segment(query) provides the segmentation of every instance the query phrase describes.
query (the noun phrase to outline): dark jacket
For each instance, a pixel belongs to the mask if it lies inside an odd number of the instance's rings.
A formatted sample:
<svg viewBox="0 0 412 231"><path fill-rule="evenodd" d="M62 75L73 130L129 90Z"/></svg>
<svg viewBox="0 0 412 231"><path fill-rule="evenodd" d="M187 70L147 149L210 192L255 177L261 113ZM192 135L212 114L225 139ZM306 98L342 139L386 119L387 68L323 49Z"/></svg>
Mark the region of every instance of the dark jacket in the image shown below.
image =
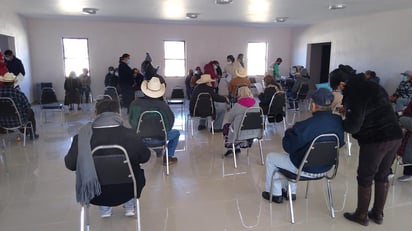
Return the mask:
<svg viewBox="0 0 412 231"><path fill-rule="evenodd" d="M264 90L264 92L258 95L259 101L260 99L259 105L262 109L265 115L268 113L269 105L273 96L277 91L275 87L274 86L272 87L266 87Z"/></svg>
<svg viewBox="0 0 412 231"><path fill-rule="evenodd" d="M25 73L25 70L23 65L21 61L21 60L16 57L13 57L13 59L9 61L6 60L6 64L9 71L10 72L17 76L20 72L24 77Z"/></svg>
<svg viewBox="0 0 412 231"><path fill-rule="evenodd" d="M336 134L339 138L340 146L344 145L344 133L343 129L342 120L340 116L334 114L330 111L320 111L313 113L313 116L303 121L298 122L291 128L287 129L284 136L282 141L284 150L288 153L293 164L297 167L298 169L306 152L314 138L321 134L330 133ZM324 172L329 170L332 166L326 166L322 168L318 168L304 169L305 172L315 173L319 173Z"/></svg>
<svg viewBox="0 0 412 231"><path fill-rule="evenodd" d="M377 84L363 79L354 77L348 80L343 91L343 104L346 110L346 117L343 123L345 131L346 131L352 134L354 138L358 140L359 144L381 142L394 140L402 138L402 133L398 123L397 117L393 109L387 93L384 88Z"/></svg>
<svg viewBox="0 0 412 231"><path fill-rule="evenodd" d="M190 100L190 105L189 111L190 109L190 115L193 115L194 109L198 95L201 93L209 93L212 97L214 102L226 102L226 98L216 93L214 88L209 86L206 84L197 84L193 90Z"/></svg>
<svg viewBox="0 0 412 231"><path fill-rule="evenodd" d="M133 71L129 66L129 65L122 61L119 63L118 69L119 77L118 81L119 85L124 86L130 86L130 87L134 84L134 80Z"/></svg>
<svg viewBox="0 0 412 231"><path fill-rule="evenodd" d="M140 168L140 164L148 161L150 157L150 150L145 146L137 135L134 130L121 126L116 127L106 128L93 128L93 132L90 143L92 149L100 145L120 145L124 147L128 153L133 169L135 175L138 188L138 197L140 197L141 192L145 184L144 170ZM118 204L118 201L124 202L130 199L129 195L133 195L133 188L126 184L121 184L115 187L121 187L121 189L117 188L115 192L122 191L126 193L118 193L114 195L114 190L111 190L110 186L102 186L102 192L104 192L104 198L102 195L95 198L91 201L92 204L101 205L114 205ZM72 143L67 155L65 157L65 164L67 169L74 171L76 170L77 159L78 155L78 134L73 139Z"/></svg>
<svg viewBox="0 0 412 231"><path fill-rule="evenodd" d="M146 97L136 99L130 104L129 113L129 122L133 129L136 130L141 113L145 111L152 111L150 110L158 111L162 114L167 132L171 130L174 124L174 115L168 104L163 100L161 99L155 99L148 97L144 96Z"/></svg>

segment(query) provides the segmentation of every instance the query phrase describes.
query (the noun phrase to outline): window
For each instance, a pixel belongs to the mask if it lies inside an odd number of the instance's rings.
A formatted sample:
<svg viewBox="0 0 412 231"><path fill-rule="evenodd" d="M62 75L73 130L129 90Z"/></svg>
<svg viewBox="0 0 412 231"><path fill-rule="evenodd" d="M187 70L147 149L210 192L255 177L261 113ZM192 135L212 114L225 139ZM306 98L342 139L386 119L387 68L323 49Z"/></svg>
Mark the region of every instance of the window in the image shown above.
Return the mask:
<svg viewBox="0 0 412 231"><path fill-rule="evenodd" d="M186 64L185 53L185 42L183 41L164 41L165 61L165 76L168 77L184 77L185 75Z"/></svg>
<svg viewBox="0 0 412 231"><path fill-rule="evenodd" d="M88 39L84 38L63 38L63 51L64 61L65 75L68 76L71 71L75 72L77 76L81 74L83 68L89 69L89 64L88 43Z"/></svg>
<svg viewBox="0 0 412 231"><path fill-rule="evenodd" d="M267 43L265 42L261 42L257 43L248 43L247 54L247 65L248 75L264 75L266 70L267 62Z"/></svg>

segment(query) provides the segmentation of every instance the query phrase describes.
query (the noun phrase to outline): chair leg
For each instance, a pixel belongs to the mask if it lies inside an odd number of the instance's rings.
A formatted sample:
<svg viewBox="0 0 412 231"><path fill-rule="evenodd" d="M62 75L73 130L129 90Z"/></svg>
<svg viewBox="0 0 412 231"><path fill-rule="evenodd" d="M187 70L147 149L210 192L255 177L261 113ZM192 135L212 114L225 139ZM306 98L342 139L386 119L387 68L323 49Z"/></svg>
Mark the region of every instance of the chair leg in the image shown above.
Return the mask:
<svg viewBox="0 0 412 231"><path fill-rule="evenodd" d="M351 156L351 148L352 144L350 140L350 135L351 134L347 133L347 142L348 148L347 146L348 150L348 156Z"/></svg>
<svg viewBox="0 0 412 231"><path fill-rule="evenodd" d="M23 130L24 130L23 135L23 145L25 148L26 144L26 140L27 126L25 126Z"/></svg>
<svg viewBox="0 0 412 231"><path fill-rule="evenodd" d="M311 181L307 181L306 190L305 195L305 199L309 198L308 197L309 183Z"/></svg>
<svg viewBox="0 0 412 231"><path fill-rule="evenodd" d="M140 212L140 203L138 198L137 197L135 206L136 208L136 221L137 231L141 231L141 227Z"/></svg>
<svg viewBox="0 0 412 231"><path fill-rule="evenodd" d="M190 118L191 128L191 132L192 138L194 136L194 132L193 123L193 118Z"/></svg>
<svg viewBox="0 0 412 231"><path fill-rule="evenodd" d="M211 120L211 125L212 133L214 136L214 120Z"/></svg>
<svg viewBox="0 0 412 231"><path fill-rule="evenodd" d="M3 163L5 168L5 172L7 173L9 172L7 163L6 154L6 143L4 137L2 140L1 149L2 147L1 160Z"/></svg>
<svg viewBox="0 0 412 231"><path fill-rule="evenodd" d="M86 227L85 222L85 205L82 205L81 209L80 220L80 231L85 231L85 225Z"/></svg>
<svg viewBox="0 0 412 231"><path fill-rule="evenodd" d="M234 162L234 166L237 170L237 162L236 158L235 145L236 144L232 143L232 150Z"/></svg>
<svg viewBox="0 0 412 231"><path fill-rule="evenodd" d="M257 141L259 142L259 146L261 159L261 164L264 165L265 163L264 164L264 159L262 145L262 140L260 139Z"/></svg>
<svg viewBox="0 0 412 231"><path fill-rule="evenodd" d="M289 201L290 207L291 223L293 224L295 223L294 214L293 204L292 199L292 195L290 182L288 180L288 191Z"/></svg>
<svg viewBox="0 0 412 231"><path fill-rule="evenodd" d="M170 173L169 168L169 161L168 150L167 145L166 143L165 149L165 153L166 157L165 155L166 163L166 174L168 177Z"/></svg>
<svg viewBox="0 0 412 231"><path fill-rule="evenodd" d="M392 185L394 185L397 171L399 164L400 164L399 159L400 158L396 157L396 162L393 174L394 174L394 177L392 179Z"/></svg>
<svg viewBox="0 0 412 231"><path fill-rule="evenodd" d="M335 218L335 216L333 202L332 194L331 189L331 183L329 179L327 180L328 194L329 202L331 217L334 218Z"/></svg>

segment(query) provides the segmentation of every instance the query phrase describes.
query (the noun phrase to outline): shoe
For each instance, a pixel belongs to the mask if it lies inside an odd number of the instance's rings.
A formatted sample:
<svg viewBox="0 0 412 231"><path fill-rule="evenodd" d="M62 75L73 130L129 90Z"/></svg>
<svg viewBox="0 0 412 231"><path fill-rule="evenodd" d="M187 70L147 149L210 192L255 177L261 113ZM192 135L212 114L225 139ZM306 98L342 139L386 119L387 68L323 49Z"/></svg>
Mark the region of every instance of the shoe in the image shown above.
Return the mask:
<svg viewBox="0 0 412 231"><path fill-rule="evenodd" d="M357 223L364 226L368 226L369 223L368 216L367 216L363 218L359 216L360 215L355 212L353 213L346 212L345 214L344 212L344 217L349 220L353 222Z"/></svg>
<svg viewBox="0 0 412 231"><path fill-rule="evenodd" d="M224 157L227 157L232 155L233 153L231 148L229 149L228 149L224 155ZM241 153L241 150L239 149L235 149L235 154L237 154Z"/></svg>
<svg viewBox="0 0 412 231"><path fill-rule="evenodd" d="M400 177L399 176L398 181L403 182L412 181L412 175L404 175Z"/></svg>
<svg viewBox="0 0 412 231"><path fill-rule="evenodd" d="M273 195L272 198L272 202L279 204L283 203L283 197L281 196L277 196ZM262 197L267 200L270 200L270 193L265 191L263 192L262 193Z"/></svg>
<svg viewBox="0 0 412 231"><path fill-rule="evenodd" d="M384 217L383 213L379 214L373 213L372 209L371 211L368 212L368 217L377 224L382 224L383 222L383 217Z"/></svg>
<svg viewBox="0 0 412 231"><path fill-rule="evenodd" d="M157 159L158 158L159 158L163 156L164 150L162 149L155 149Z"/></svg>
<svg viewBox="0 0 412 231"><path fill-rule="evenodd" d="M206 129L206 126L202 125L199 125L198 127L198 131Z"/></svg>
<svg viewBox="0 0 412 231"><path fill-rule="evenodd" d="M173 157L169 156L168 158L169 166L174 164L177 163L178 160L177 157L171 156ZM164 156L163 161L163 165L166 166L166 160Z"/></svg>
<svg viewBox="0 0 412 231"><path fill-rule="evenodd" d="M112 214L111 210L107 210L109 211L106 211L100 214L101 219L102 218L106 218L111 216Z"/></svg>
<svg viewBox="0 0 412 231"><path fill-rule="evenodd" d="M131 217L136 215L135 210L134 208L125 208L125 216L127 217Z"/></svg>
<svg viewBox="0 0 412 231"><path fill-rule="evenodd" d="M297 107L296 106L295 111L300 111L299 107Z"/></svg>
<svg viewBox="0 0 412 231"><path fill-rule="evenodd" d="M388 181L392 181L392 179L396 176L392 173L388 175Z"/></svg>
<svg viewBox="0 0 412 231"><path fill-rule="evenodd" d="M287 190L282 188L282 196L287 200L289 200L288 194ZM295 201L296 199L296 194L292 194L292 201Z"/></svg>

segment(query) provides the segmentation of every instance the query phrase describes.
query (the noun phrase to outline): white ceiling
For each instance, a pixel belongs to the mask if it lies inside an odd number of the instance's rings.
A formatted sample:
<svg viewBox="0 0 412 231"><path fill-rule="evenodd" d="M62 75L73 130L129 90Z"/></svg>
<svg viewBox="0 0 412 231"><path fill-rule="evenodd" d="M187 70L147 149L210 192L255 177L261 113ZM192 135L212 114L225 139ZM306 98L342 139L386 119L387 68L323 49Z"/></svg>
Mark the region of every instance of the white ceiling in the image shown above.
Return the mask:
<svg viewBox="0 0 412 231"><path fill-rule="evenodd" d="M412 8L412 0L234 0L232 4L224 5L216 5L214 0L0 0L15 9L16 12L26 17L41 18L78 18L84 20L97 20L147 22L205 24L257 25L266 26L298 26L311 24L343 17L357 16L379 12ZM81 12L83 7L91 7L99 9L96 15L86 15ZM347 7L342 10L328 10L329 4L344 3ZM197 19L186 19L185 17L188 12L200 13ZM274 23L276 17L289 17L285 23Z"/></svg>

